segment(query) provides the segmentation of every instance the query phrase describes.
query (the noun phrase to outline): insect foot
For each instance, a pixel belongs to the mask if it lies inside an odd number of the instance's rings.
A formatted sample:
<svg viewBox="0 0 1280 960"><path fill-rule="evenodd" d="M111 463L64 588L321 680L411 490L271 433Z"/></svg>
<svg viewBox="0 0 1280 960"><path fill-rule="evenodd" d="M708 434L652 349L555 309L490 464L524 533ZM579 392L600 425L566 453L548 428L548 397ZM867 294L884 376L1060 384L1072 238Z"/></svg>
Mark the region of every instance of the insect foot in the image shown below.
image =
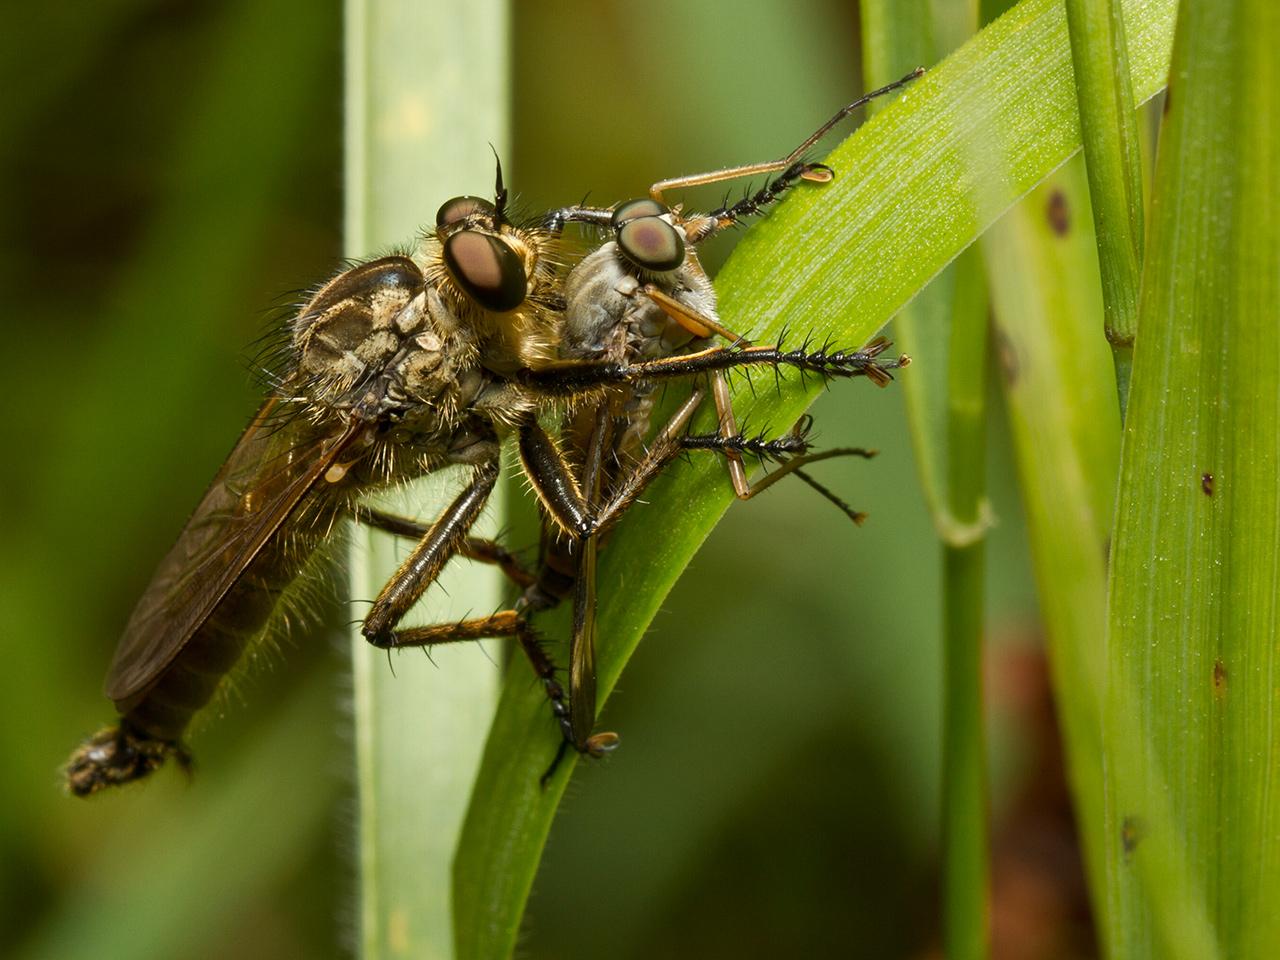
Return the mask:
<svg viewBox="0 0 1280 960"><path fill-rule="evenodd" d="M102 729L87 740L74 752L65 769L67 791L75 796L87 797L107 787L120 785L144 778L162 765L172 755L186 768L190 765L189 755L180 745L134 733L120 726L111 726Z"/></svg>

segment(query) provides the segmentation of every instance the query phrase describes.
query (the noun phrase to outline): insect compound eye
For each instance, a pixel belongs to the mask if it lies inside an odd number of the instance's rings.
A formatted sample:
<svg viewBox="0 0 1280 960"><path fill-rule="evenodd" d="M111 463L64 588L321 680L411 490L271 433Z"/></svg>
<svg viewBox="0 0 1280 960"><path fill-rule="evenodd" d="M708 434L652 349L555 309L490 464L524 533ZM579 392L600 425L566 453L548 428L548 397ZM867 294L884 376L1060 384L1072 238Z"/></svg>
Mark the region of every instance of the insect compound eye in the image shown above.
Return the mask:
<svg viewBox="0 0 1280 960"><path fill-rule="evenodd" d="M496 213L494 205L489 201L482 198L470 196L461 196L446 201L439 209L436 216L436 225L438 230L463 222L469 217L484 216L492 219Z"/></svg>
<svg viewBox="0 0 1280 960"><path fill-rule="evenodd" d="M524 302L527 290L527 276L522 261L515 251L498 237L476 230L464 229L447 238L444 243L443 256L446 267L462 289L483 309L499 313L513 311Z"/></svg>
<svg viewBox="0 0 1280 960"><path fill-rule="evenodd" d="M645 198L627 201L619 205L613 212L611 219L611 224L615 232L628 222L643 217L661 217L671 212L668 207L651 199Z"/></svg>
<svg viewBox="0 0 1280 960"><path fill-rule="evenodd" d="M624 223L617 231L617 245L627 259L642 269L660 272L671 271L681 266L685 258L685 247L683 239L673 226L657 216L642 216Z"/></svg>

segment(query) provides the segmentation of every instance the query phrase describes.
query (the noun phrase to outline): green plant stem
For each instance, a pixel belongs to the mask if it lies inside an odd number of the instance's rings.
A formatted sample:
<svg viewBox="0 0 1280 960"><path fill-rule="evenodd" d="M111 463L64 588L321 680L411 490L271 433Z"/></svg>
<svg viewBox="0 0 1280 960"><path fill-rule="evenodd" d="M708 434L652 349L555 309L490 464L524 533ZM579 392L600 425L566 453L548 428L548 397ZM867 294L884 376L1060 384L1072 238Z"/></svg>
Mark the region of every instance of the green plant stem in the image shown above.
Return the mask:
<svg viewBox="0 0 1280 960"><path fill-rule="evenodd" d="M982 639L985 575L985 501L987 322L986 295L980 259L967 256L959 272L951 332L947 426L949 510L960 529L974 532L966 541L944 542L944 652L943 767L944 945L947 956L959 960L979 960L988 954L989 884L988 828L982 670Z"/></svg>
<svg viewBox="0 0 1280 960"><path fill-rule="evenodd" d="M1123 418L1127 402L1133 347L1137 326L1137 306L1143 255L1144 231L1142 157L1129 70L1124 21L1118 0L1066 0L1066 6L1083 143L1089 180L1105 308L1105 334L1113 352L1120 409Z"/></svg>
<svg viewBox="0 0 1280 960"><path fill-rule="evenodd" d="M347 251L353 256L367 256L413 240L447 197L463 194L482 195L492 189L494 162L489 145L505 150L508 82L506 4L495 0L458 5L437 0L348 0L346 9L347 133ZM441 651L432 662L417 652L395 658L394 669L355 630L352 642L358 775L361 955L368 960L389 956L452 957L451 867L458 833L496 695L498 670L478 644ZM471 608L496 607L501 597L501 576L487 568L458 566L429 595L414 615L436 621L463 616ZM358 527L352 566L352 597L371 598L395 570L406 547L387 536ZM433 502L418 484L412 494L387 505L397 512L430 518Z"/></svg>

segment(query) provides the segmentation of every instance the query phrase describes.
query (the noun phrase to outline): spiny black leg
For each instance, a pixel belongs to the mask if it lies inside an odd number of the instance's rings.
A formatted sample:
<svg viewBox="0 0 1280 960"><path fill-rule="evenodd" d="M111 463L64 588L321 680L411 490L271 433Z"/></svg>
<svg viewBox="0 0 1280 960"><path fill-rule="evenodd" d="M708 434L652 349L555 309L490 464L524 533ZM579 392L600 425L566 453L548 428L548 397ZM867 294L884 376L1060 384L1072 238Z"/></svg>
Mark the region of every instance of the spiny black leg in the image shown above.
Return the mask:
<svg viewBox="0 0 1280 960"><path fill-rule="evenodd" d="M475 469L471 482L430 527L426 534L379 594L364 621L362 632L367 639L376 645L389 634L435 580L447 562L455 555L482 511L500 473L500 462L497 458L480 463Z"/></svg>
<svg viewBox="0 0 1280 960"><path fill-rule="evenodd" d="M548 434L536 423L523 424L519 432L520 453L527 473L546 510L574 541L574 618L570 649L569 713L562 721L563 734L576 750L598 757L617 744L617 735L612 733L590 734L595 722L596 689L595 594L597 533L604 528L597 519L605 451L611 448L613 421L606 404L600 407L587 446L581 488L562 452Z"/></svg>
<svg viewBox="0 0 1280 960"><path fill-rule="evenodd" d="M803 471L800 466L835 457L852 456L871 459L877 451L863 448L838 448L808 455L809 444L804 433L794 432L783 437L768 440L764 436L747 437L742 434L727 437L716 434L704 435L690 435L682 438L681 444L684 449L717 451L728 455L732 453L752 455L761 460L771 460L781 464L780 468L752 482L735 483L735 492L741 500L751 499L791 472L837 507L859 526L866 520L866 514L856 510L825 486Z"/></svg>
<svg viewBox="0 0 1280 960"><path fill-rule="evenodd" d="M718 231L735 225L742 219L762 213L765 208L781 199L791 187L802 180L825 184L835 177L830 167L819 162L796 161L779 175L769 180L758 190L734 203L725 205L704 215L712 224L700 227L692 242L700 242Z"/></svg>
<svg viewBox="0 0 1280 960"><path fill-rule="evenodd" d="M878 339L862 350L836 351L803 349L787 350L779 346L758 346L739 348L714 347L697 353L630 363L602 360L559 361L537 368L524 368L515 375L524 386L552 395L572 395L593 387L649 380L685 379L704 373L750 366L789 367L831 378L866 376L880 386L893 380L889 370L908 365L909 357L886 360L878 359L889 342Z"/></svg>
<svg viewBox="0 0 1280 960"><path fill-rule="evenodd" d="M778 460L786 457L807 453L812 446L805 436L792 433L779 437L769 438L762 434L750 436L740 432L729 436L718 434L690 434L680 438L680 445L684 450L712 451L752 456L764 460Z"/></svg>

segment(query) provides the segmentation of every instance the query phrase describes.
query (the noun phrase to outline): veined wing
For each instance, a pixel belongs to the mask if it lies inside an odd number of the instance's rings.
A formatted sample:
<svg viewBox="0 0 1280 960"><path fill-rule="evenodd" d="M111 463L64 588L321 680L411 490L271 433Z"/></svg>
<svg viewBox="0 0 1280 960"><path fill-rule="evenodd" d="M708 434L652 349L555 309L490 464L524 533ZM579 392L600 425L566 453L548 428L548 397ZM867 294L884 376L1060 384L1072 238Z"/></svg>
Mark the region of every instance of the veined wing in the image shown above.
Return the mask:
<svg viewBox="0 0 1280 960"><path fill-rule="evenodd" d="M270 539L324 475L363 432L363 425L354 423L341 432L323 432L304 421L280 424L273 421L277 400L267 401L242 435L167 555L161 562L128 621L107 676L104 692L117 703L143 691L166 669Z"/></svg>

